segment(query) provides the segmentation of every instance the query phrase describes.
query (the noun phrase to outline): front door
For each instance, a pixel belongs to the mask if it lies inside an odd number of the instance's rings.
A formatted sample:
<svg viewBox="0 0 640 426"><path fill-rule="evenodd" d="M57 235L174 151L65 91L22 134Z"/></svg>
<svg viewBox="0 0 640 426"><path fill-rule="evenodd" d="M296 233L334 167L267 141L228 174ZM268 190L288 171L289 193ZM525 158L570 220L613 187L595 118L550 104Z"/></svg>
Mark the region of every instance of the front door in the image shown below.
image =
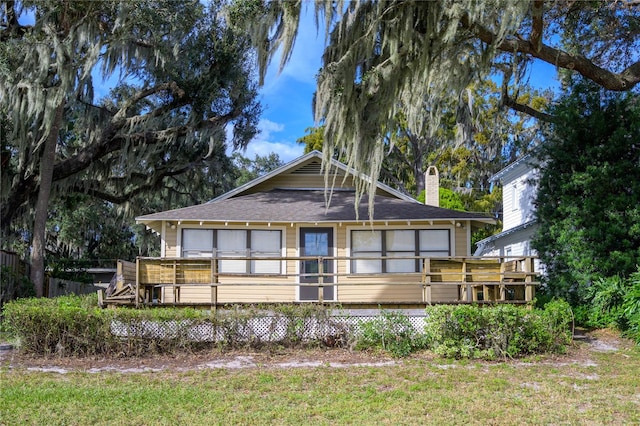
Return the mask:
<svg viewBox="0 0 640 426"><path fill-rule="evenodd" d="M300 260L300 283L315 283L319 282L320 274L319 261L317 258L333 256L333 228L313 228L301 228L300 233L300 255L303 257L317 257L313 259ZM333 259L322 259L323 300L334 301L334 286L324 284L333 283ZM299 295L301 301L315 301L319 300L319 286L305 285L299 287Z"/></svg>

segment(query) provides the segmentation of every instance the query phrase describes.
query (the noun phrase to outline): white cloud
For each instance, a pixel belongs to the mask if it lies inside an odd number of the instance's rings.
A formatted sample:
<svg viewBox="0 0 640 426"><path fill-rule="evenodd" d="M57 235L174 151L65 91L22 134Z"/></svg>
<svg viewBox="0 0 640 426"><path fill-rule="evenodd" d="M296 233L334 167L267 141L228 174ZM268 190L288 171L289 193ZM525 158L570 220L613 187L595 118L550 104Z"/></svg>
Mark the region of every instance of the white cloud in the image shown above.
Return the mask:
<svg viewBox="0 0 640 426"><path fill-rule="evenodd" d="M253 159L256 155L267 156L272 153L276 153L282 162L287 163L302 155L304 150L304 146L298 144L294 141L288 141L277 138L274 134L284 131L285 125L281 123L277 123L267 119L261 119L258 126L261 132L249 143L244 151L241 151L242 155L248 158ZM233 130L228 125L227 129L229 141L231 136L229 132ZM229 148L228 155L231 155L233 151Z"/></svg>
<svg viewBox="0 0 640 426"><path fill-rule="evenodd" d="M266 119L260 119L258 126L260 133L258 137L261 139L271 139L271 133L273 132L277 133L283 131L285 127L284 124L274 122L270 120Z"/></svg>
<svg viewBox="0 0 640 426"><path fill-rule="evenodd" d="M301 156L304 150L304 146L285 142L272 142L264 140L256 140L258 141L253 141L248 145L244 155L248 158L255 158L256 155L265 156L269 155L271 153L276 153L282 162L287 163Z"/></svg>

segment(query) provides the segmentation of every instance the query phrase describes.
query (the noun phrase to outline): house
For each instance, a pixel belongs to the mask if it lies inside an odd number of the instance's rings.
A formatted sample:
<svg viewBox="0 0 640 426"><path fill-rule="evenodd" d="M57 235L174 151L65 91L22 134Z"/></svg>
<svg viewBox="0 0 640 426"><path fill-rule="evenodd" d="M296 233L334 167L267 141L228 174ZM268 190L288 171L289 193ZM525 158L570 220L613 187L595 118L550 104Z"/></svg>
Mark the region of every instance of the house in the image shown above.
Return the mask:
<svg viewBox="0 0 640 426"><path fill-rule="evenodd" d="M108 292L106 302L174 304L215 306L240 303L333 302L341 305L402 306L489 299L486 284L502 284L500 260L482 261L470 259L471 231L495 220L480 214L455 211L424 204L381 183L376 184L373 216L370 220L367 196L363 196L356 211L356 182L370 182L367 178L335 160L331 161L328 177L334 184L332 190L326 190L321 153L314 151L207 203L138 217L137 221L156 232L161 240L161 258L140 258L134 263L119 263L119 284ZM534 272L529 270L525 272L527 286L533 285ZM492 298L499 301L501 292L492 287Z"/></svg>
<svg viewBox="0 0 640 426"><path fill-rule="evenodd" d="M502 232L480 241L477 244L476 256L503 256L507 258L515 258L525 256L536 256L535 250L531 246L531 240L537 228L534 203L536 194L537 169L534 163L534 158L530 155L526 155L501 170L491 178L491 183L501 183L503 190L503 228Z"/></svg>

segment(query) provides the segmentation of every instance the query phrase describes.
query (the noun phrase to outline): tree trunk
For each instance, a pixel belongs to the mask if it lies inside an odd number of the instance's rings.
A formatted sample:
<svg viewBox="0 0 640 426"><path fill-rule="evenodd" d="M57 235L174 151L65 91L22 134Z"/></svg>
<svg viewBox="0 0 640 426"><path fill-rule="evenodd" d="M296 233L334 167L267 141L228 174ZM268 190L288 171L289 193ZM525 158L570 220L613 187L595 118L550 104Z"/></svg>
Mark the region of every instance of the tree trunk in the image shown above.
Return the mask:
<svg viewBox="0 0 640 426"><path fill-rule="evenodd" d="M46 224L48 216L48 206L51 191L56 149L64 108L64 102L57 107L54 120L44 146L40 163L39 175L40 177L37 201L36 202L31 251L31 274L30 278L34 285L37 298L44 296L44 282L46 230Z"/></svg>

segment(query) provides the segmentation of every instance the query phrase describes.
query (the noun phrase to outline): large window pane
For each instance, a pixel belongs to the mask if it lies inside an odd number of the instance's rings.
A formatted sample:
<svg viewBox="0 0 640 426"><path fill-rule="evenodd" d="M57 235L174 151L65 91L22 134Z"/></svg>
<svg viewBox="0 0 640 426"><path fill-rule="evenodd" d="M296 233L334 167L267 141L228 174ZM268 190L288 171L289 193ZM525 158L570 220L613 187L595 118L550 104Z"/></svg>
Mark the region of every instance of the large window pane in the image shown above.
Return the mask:
<svg viewBox="0 0 640 426"><path fill-rule="evenodd" d="M380 253L357 253L352 256L359 258L352 261L352 273L380 273L382 270L382 261L379 259L374 259L370 260L366 259L361 259L368 257L380 257Z"/></svg>
<svg viewBox="0 0 640 426"><path fill-rule="evenodd" d="M368 230L364 231L352 231L352 257L356 258L369 257L374 257L378 258L382 256L382 231L373 231ZM379 259L366 260L368 259L355 259L352 263L352 273L378 273L382 272L382 261Z"/></svg>
<svg viewBox="0 0 640 426"><path fill-rule="evenodd" d="M433 252L446 253L447 256L450 252L450 237L449 230L420 230L420 252Z"/></svg>
<svg viewBox="0 0 640 426"><path fill-rule="evenodd" d="M357 252L364 251L374 251L381 252L382 248L381 231L372 231L369 230L365 231L352 231L352 249Z"/></svg>
<svg viewBox="0 0 640 426"><path fill-rule="evenodd" d="M386 272L415 272L416 268L416 262L415 258L407 259L391 259L391 257L396 258L400 258L405 257L414 256L414 253L400 252L388 252L386 262Z"/></svg>
<svg viewBox="0 0 640 426"><path fill-rule="evenodd" d="M219 258L230 257L246 257L247 253L247 235L245 230L217 230L217 254ZM219 271L222 273L247 273L247 261L243 260L221 260L219 263Z"/></svg>
<svg viewBox="0 0 640 426"><path fill-rule="evenodd" d="M386 250L391 252L398 251L408 251L414 253L416 248L415 241L415 230L390 230L386 232Z"/></svg>
<svg viewBox="0 0 640 426"><path fill-rule="evenodd" d="M251 257L279 257L281 254L281 231L251 231ZM280 270L281 262L277 260L252 260L251 272L263 274L279 274Z"/></svg>
<svg viewBox="0 0 640 426"><path fill-rule="evenodd" d="M416 249L415 238L415 230L389 230L385 232L386 236L386 257L400 258L405 257L412 257L412 259L386 259L386 272L415 272L415 260L414 258Z"/></svg>
<svg viewBox="0 0 640 426"><path fill-rule="evenodd" d="M189 229L184 229L182 232L182 257L212 257L213 249L213 230Z"/></svg>

